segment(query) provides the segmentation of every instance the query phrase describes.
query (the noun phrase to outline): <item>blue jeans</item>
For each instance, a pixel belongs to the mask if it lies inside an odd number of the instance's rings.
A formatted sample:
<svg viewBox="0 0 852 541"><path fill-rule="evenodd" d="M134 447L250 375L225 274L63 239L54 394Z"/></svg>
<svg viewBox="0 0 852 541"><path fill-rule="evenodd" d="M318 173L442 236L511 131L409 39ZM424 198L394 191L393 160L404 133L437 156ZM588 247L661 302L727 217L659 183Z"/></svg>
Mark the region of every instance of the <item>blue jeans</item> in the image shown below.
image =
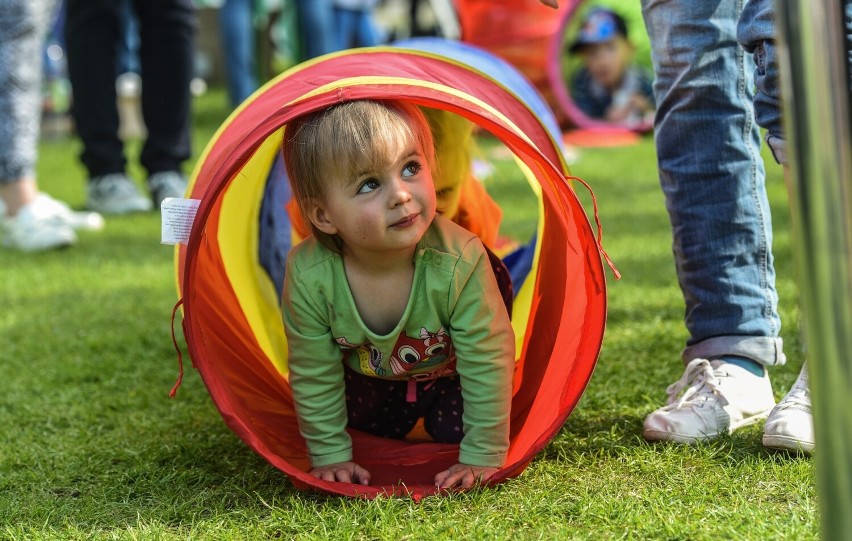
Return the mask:
<svg viewBox="0 0 852 541"><path fill-rule="evenodd" d="M765 138L777 162L786 165L787 161L782 124L780 83L779 79L777 49L775 43L774 5L772 0L750 0L742 12L737 31L738 39L747 52L752 53L756 67L753 81L755 90L754 105L757 123L766 130Z"/></svg>
<svg viewBox="0 0 852 541"><path fill-rule="evenodd" d="M765 188L765 170L760 154L761 141L752 103L753 61L737 43L737 22L743 7L743 0L720 0L697 2L686 0L642 0L643 14L651 40L657 106L655 132L660 179L671 221L676 269L686 305L685 322L689 335L683 354L684 361L735 354L768 365L784 364L773 264L771 218Z"/></svg>
<svg viewBox="0 0 852 541"><path fill-rule="evenodd" d="M257 88L255 53L255 39L252 8L253 0L225 0L219 12L219 21L226 71L228 92L232 106L237 106L252 94Z"/></svg>
<svg viewBox="0 0 852 541"><path fill-rule="evenodd" d="M297 0L296 6L297 10L297 18L301 40L302 52L301 56L303 60L323 55L338 50L335 33L332 0Z"/></svg>
<svg viewBox="0 0 852 541"><path fill-rule="evenodd" d="M133 5L130 0L121 0L119 10L119 37L116 44L116 74L121 74L129 72L141 74L141 65L139 57L140 42L139 31L139 23L134 11Z"/></svg>
<svg viewBox="0 0 852 541"><path fill-rule="evenodd" d="M334 13L338 48L342 50L354 47L368 47L378 45L382 42L379 32L373 20L372 10L353 10L334 7Z"/></svg>

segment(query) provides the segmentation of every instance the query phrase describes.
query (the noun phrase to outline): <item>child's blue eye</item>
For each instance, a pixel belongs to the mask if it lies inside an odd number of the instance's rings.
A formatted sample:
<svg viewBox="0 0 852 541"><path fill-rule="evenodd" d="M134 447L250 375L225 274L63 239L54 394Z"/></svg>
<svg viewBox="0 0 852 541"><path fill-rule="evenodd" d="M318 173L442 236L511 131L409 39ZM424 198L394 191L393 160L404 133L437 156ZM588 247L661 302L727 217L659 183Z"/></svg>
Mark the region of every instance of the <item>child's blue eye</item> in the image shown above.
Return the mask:
<svg viewBox="0 0 852 541"><path fill-rule="evenodd" d="M361 194L364 193L368 193L373 191L379 188L380 184L376 179L368 179L362 183L359 187L357 193Z"/></svg>
<svg viewBox="0 0 852 541"><path fill-rule="evenodd" d="M421 164L415 161L411 161L406 164L403 169L402 174L403 177L410 177L416 175L422 168Z"/></svg>

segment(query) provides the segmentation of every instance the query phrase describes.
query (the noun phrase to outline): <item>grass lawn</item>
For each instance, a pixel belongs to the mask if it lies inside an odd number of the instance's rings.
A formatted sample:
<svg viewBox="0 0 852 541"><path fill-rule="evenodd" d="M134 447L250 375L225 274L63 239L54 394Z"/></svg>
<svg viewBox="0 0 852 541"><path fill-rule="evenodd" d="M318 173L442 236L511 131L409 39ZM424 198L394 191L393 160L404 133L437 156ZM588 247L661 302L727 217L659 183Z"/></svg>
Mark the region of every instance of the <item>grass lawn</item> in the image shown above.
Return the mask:
<svg viewBox="0 0 852 541"><path fill-rule="evenodd" d="M418 505L407 499L352 500L296 491L284 475L255 454L224 425L198 374L190 368L176 400L166 398L178 372L170 334L170 314L175 298L171 248L160 245L158 214L110 218L103 233L83 234L75 249L28 256L0 249L0 539L757 539L816 539L819 533L813 460L764 450L759 426L695 447L645 443L640 434L643 416L664 402L666 386L682 375L679 353L685 339L682 301L673 270L668 222L656 176L653 142L649 138L632 147L584 149L571 172L590 181L598 199L606 249L624 276L618 283L610 278L608 327L598 365L585 395L561 432L521 476L493 489L425 499ZM775 252L788 364L771 372L777 399L791 386L802 362L785 190L778 167L770 167L769 189L775 220ZM38 170L43 189L77 207L83 204L85 175L76 157L81 147L76 140L44 141ZM223 93L215 91L195 103L196 156L227 113ZM502 164L493 183L498 199L516 201L511 186L501 184ZM506 214L508 232L523 235L528 221L517 221L514 208Z"/></svg>

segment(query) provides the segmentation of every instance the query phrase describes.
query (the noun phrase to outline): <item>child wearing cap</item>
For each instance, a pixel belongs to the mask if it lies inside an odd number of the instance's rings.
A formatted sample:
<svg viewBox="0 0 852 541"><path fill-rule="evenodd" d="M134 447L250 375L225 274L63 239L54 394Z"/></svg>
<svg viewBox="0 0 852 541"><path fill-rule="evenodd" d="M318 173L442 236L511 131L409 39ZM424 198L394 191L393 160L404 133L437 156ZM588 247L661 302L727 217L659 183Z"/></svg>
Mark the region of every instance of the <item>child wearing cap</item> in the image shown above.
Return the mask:
<svg viewBox="0 0 852 541"><path fill-rule="evenodd" d="M653 113L655 107L653 95L651 76L634 61L635 47L628 37L627 28L623 18L609 9L595 8L586 16L577 38L569 47L569 53L579 55L583 65L572 78L571 91L573 102L589 117L630 126L634 126L645 123Z"/></svg>

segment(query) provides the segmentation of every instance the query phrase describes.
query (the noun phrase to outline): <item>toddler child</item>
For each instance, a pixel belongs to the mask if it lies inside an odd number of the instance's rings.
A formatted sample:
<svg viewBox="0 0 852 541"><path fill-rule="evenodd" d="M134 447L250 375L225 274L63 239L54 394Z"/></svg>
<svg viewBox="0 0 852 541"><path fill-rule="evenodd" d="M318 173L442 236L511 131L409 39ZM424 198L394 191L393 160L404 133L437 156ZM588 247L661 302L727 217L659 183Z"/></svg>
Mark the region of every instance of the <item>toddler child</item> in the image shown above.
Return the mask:
<svg viewBox="0 0 852 541"><path fill-rule="evenodd" d="M458 463L434 476L438 488L469 487L492 476L505 461L508 445L514 349L513 331L485 250L478 237L436 213L436 194L433 180L434 146L427 121L417 107L404 101L358 101L342 103L292 121L285 130L283 152L289 178L302 215L309 223L312 235L294 248L288 256L282 306L289 351L290 380L301 431L307 443L314 476L323 480L369 484L370 473L352 461L352 445L346 426L389 438L403 438L422 416L426 431L438 442L460 443Z"/></svg>
<svg viewBox="0 0 852 541"><path fill-rule="evenodd" d="M586 16L578 36L569 49L570 53L580 55L583 65L573 77L571 87L572 101L589 117L630 126L646 123L652 116L655 108L651 76L634 62L635 47L628 39L627 29L624 19L613 11L602 8L595 8Z"/></svg>

